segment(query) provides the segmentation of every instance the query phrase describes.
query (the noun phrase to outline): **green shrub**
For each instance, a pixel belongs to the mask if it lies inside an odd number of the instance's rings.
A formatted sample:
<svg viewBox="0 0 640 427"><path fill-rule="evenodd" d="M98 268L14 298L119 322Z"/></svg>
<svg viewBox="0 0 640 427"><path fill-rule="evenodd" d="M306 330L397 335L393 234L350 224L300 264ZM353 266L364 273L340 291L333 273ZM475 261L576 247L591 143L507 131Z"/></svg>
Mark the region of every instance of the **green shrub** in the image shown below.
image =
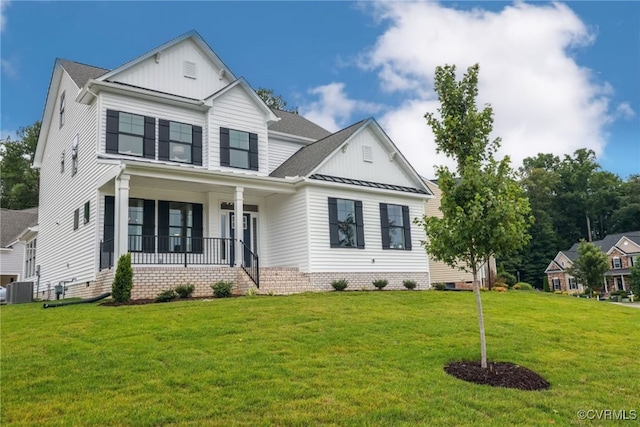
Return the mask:
<svg viewBox="0 0 640 427"><path fill-rule="evenodd" d="M343 278L343 279L334 280L331 282L331 286L337 291L344 291L348 286L348 280Z"/></svg>
<svg viewBox="0 0 640 427"><path fill-rule="evenodd" d="M545 275L543 278L543 291L546 292L551 292L551 290L549 284L548 276Z"/></svg>
<svg viewBox="0 0 640 427"><path fill-rule="evenodd" d="M381 290L388 285L388 280L384 279L377 279L372 282L373 286L377 288L379 290Z"/></svg>
<svg viewBox="0 0 640 427"><path fill-rule="evenodd" d="M531 291L533 290L533 286L525 282L517 282L513 287L513 289L529 291Z"/></svg>
<svg viewBox="0 0 640 427"><path fill-rule="evenodd" d="M403 283L404 287L409 290L411 290L415 289L417 285L416 281L412 280L408 279L410 280L404 280Z"/></svg>
<svg viewBox="0 0 640 427"><path fill-rule="evenodd" d="M446 288L446 284L441 282L437 282L432 285L435 290L445 290Z"/></svg>
<svg viewBox="0 0 640 427"><path fill-rule="evenodd" d="M131 297L131 292L133 285L133 270L131 266L131 256L129 252L119 258L117 268L112 286L112 297L116 302L125 303L130 301Z"/></svg>
<svg viewBox="0 0 640 427"><path fill-rule="evenodd" d="M176 298L177 296L176 292L174 290L170 289L169 290L165 290L158 293L155 299L155 302L167 302L172 300Z"/></svg>
<svg viewBox="0 0 640 427"><path fill-rule="evenodd" d="M495 285L492 289L493 291L498 292L506 292L508 288L505 286L501 286Z"/></svg>
<svg viewBox="0 0 640 427"><path fill-rule="evenodd" d="M187 284L185 285L180 285L175 288L176 295L177 293L180 298L187 298L191 296L195 289L195 286L192 284Z"/></svg>
<svg viewBox="0 0 640 427"><path fill-rule="evenodd" d="M219 298L226 298L231 296L232 292L233 282L227 281L219 281L211 285L214 295L214 297Z"/></svg>
<svg viewBox="0 0 640 427"><path fill-rule="evenodd" d="M258 294L257 289L252 287L253 288L249 288L245 293L245 296L252 297L257 295Z"/></svg>

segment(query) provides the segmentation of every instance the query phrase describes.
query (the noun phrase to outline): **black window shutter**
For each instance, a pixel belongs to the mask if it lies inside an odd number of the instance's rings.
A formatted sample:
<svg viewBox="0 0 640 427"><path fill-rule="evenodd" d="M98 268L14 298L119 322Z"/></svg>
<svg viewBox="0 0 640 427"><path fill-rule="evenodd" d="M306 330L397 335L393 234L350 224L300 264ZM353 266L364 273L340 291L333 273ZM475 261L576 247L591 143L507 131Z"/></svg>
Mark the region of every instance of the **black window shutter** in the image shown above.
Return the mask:
<svg viewBox="0 0 640 427"><path fill-rule="evenodd" d="M258 138L257 134L253 133L249 133L249 146L250 150L249 155L250 156L249 160L250 169L253 170L258 171L259 167L258 150Z"/></svg>
<svg viewBox="0 0 640 427"><path fill-rule="evenodd" d="M220 128L220 166L230 166L229 138L229 128Z"/></svg>
<svg viewBox="0 0 640 427"><path fill-rule="evenodd" d="M198 166L202 166L203 158L202 130L202 127L198 126L192 126L192 163Z"/></svg>
<svg viewBox="0 0 640 427"><path fill-rule="evenodd" d="M151 117L144 117L144 146L143 148L144 158L155 159L155 118Z"/></svg>
<svg viewBox="0 0 640 427"><path fill-rule="evenodd" d="M195 253L203 253L203 205L193 203L193 222L192 235L193 239L192 244L192 251Z"/></svg>
<svg viewBox="0 0 640 427"><path fill-rule="evenodd" d="M357 249L364 249L365 247L364 235L363 220L363 207L361 201L355 201L356 230L357 240Z"/></svg>
<svg viewBox="0 0 640 427"><path fill-rule="evenodd" d="M383 203L380 203L380 217L381 225L382 247L384 249L389 249L390 246L389 229L388 213L387 204Z"/></svg>
<svg viewBox="0 0 640 427"><path fill-rule="evenodd" d="M119 112L112 110L107 110L106 121L106 145L105 149L106 153L114 154L118 154L118 145L119 123Z"/></svg>
<svg viewBox="0 0 640 427"><path fill-rule="evenodd" d="M170 202L166 201L158 201L158 251L162 253L169 252L169 218Z"/></svg>
<svg viewBox="0 0 640 427"><path fill-rule="evenodd" d="M149 253L153 253L155 250L155 200L143 200L143 207L142 248L143 252Z"/></svg>
<svg viewBox="0 0 640 427"><path fill-rule="evenodd" d="M113 241L114 237L115 211L115 200L114 196L105 196L104 213L104 218L103 241L107 241L109 240Z"/></svg>
<svg viewBox="0 0 640 427"><path fill-rule="evenodd" d="M158 159L160 160L169 161L169 121L160 119L159 122L158 155Z"/></svg>
<svg viewBox="0 0 640 427"><path fill-rule="evenodd" d="M409 206L402 206L403 219L404 231L405 250L412 250L411 237L411 224L409 212Z"/></svg>
<svg viewBox="0 0 640 427"><path fill-rule="evenodd" d="M329 197L328 200L329 224L330 232L330 245L332 248L339 247L338 227L337 214L337 202L336 198Z"/></svg>

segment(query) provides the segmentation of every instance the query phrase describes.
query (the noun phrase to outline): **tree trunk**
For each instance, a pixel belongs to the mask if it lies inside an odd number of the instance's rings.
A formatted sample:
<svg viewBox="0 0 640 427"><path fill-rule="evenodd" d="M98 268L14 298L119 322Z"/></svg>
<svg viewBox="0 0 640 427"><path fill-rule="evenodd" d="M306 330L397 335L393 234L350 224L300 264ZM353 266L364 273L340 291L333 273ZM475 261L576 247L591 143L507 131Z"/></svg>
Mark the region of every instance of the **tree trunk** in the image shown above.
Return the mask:
<svg viewBox="0 0 640 427"><path fill-rule="evenodd" d="M588 237L588 241L591 242L592 242L592 238L591 227L590 219L588 213L589 212L585 212L587 227Z"/></svg>
<svg viewBox="0 0 640 427"><path fill-rule="evenodd" d="M484 323L483 312L481 300L480 289L477 277L477 265L473 265L473 284L474 292L476 300L478 315L479 329L480 333L481 355L481 367L485 369L487 368L487 360L486 343Z"/></svg>

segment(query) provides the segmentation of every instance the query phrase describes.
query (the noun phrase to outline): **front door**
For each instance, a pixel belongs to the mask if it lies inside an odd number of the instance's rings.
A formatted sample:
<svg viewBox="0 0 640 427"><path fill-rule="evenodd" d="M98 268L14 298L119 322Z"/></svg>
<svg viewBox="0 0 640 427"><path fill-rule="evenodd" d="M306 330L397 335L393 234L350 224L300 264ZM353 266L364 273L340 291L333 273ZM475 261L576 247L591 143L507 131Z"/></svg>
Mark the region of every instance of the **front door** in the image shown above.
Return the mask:
<svg viewBox="0 0 640 427"><path fill-rule="evenodd" d="M250 250L252 239L251 214L247 213L243 213L243 234L242 241L246 244L243 246L244 250L244 267L251 267L251 261ZM231 213L229 216L230 220L229 226L231 239L235 239L235 214ZM234 264L235 256L234 251L231 251L231 264Z"/></svg>

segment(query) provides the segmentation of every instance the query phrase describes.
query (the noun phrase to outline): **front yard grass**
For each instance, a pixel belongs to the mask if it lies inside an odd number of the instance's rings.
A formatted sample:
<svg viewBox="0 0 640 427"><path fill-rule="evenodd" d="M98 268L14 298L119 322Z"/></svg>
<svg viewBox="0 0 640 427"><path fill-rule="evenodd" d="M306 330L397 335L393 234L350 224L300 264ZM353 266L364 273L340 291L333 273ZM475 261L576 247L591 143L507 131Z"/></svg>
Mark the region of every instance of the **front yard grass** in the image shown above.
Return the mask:
<svg viewBox="0 0 640 427"><path fill-rule="evenodd" d="M579 420L577 410L636 410L640 418L640 310L590 300L533 292L483 293L489 360L514 362L538 372L552 384L549 390L532 392L476 385L453 378L443 371L445 363L455 360L479 360L479 350L476 313L473 293L388 291L382 292L338 292L277 297L250 297L131 306L107 307L90 304L43 310L41 303L1 307L1 426L25 425L181 425L190 426L213 425L383 425L472 426L594 425L599 422Z"/></svg>

